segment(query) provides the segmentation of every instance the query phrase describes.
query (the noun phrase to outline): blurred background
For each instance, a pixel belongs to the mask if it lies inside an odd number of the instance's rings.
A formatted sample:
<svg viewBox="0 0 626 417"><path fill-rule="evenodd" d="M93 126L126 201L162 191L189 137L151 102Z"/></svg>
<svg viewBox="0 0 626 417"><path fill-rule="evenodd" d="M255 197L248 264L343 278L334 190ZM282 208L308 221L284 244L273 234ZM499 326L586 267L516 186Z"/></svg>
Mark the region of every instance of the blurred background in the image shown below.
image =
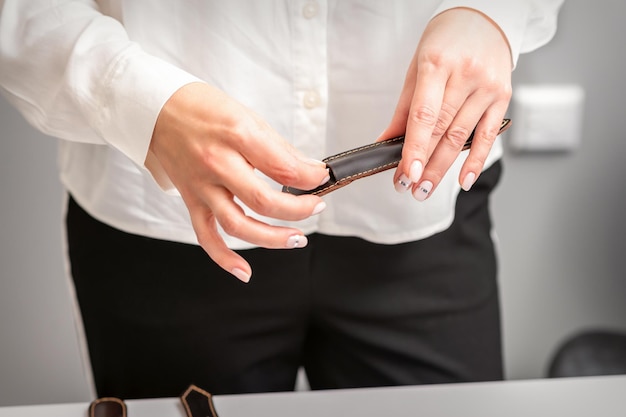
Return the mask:
<svg viewBox="0 0 626 417"><path fill-rule="evenodd" d="M493 199L493 217L498 236L506 369L507 380L543 378L555 349L570 335L591 328L626 331L626 273L623 268L626 231L626 186L625 80L626 61L621 42L626 38L626 3L619 0L567 0L560 13L558 33L551 43L539 50L522 56L513 74L515 96L508 114L526 128L509 130L505 135L505 173ZM89 401L91 393L79 343L80 324L75 319L71 289L66 272L62 225L63 193L56 171L56 142L32 129L16 111L0 97L0 406ZM544 94L548 85L553 90L584 91L583 113L571 126L562 110L572 103L559 101L560 94ZM540 149L542 139L549 142L563 130L568 134L552 149ZM516 92L540 89L530 105ZM546 116L553 116L554 123L546 125ZM569 124L560 131L558 122Z"/></svg>

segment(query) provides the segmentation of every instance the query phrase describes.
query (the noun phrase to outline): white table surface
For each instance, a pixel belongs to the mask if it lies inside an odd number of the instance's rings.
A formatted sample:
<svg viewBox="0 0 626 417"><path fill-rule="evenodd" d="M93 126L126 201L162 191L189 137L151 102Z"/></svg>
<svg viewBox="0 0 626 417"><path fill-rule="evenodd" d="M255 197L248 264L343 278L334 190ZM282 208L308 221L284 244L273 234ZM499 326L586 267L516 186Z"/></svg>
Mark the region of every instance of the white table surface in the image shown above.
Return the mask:
<svg viewBox="0 0 626 417"><path fill-rule="evenodd" d="M626 417L626 376L615 376L532 380L384 388L319 391L306 391L282 393L233 395L214 396L214 404L220 417L281 417L285 416L314 417L444 417L456 416L471 417L544 417L611 417ZM0 408L0 417L86 417L88 403L61 404L21 406ZM126 401L129 417L185 417L184 409L177 398Z"/></svg>

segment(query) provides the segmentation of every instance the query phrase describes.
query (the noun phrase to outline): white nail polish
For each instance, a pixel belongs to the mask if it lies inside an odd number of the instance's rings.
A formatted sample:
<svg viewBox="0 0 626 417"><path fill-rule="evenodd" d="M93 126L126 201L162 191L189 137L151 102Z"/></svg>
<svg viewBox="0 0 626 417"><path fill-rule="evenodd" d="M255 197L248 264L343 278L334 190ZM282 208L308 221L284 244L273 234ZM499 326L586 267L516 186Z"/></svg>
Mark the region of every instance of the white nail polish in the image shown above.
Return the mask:
<svg viewBox="0 0 626 417"><path fill-rule="evenodd" d="M250 279L250 275L244 271L238 268L234 268L231 270L232 276L233 274L236 278L245 283L248 283Z"/></svg>
<svg viewBox="0 0 626 417"><path fill-rule="evenodd" d="M413 161L410 167L409 178L411 182L416 183L421 178L423 171L423 166L421 162L417 160Z"/></svg>
<svg viewBox="0 0 626 417"><path fill-rule="evenodd" d="M326 203L322 201L316 205L311 215L316 215L322 212L326 207Z"/></svg>
<svg viewBox="0 0 626 417"><path fill-rule="evenodd" d="M419 185L413 193L414 198L419 201L423 201L427 198L431 191L433 187L433 186L432 182L428 181L423 181L423 182L419 184Z"/></svg>
<svg viewBox="0 0 626 417"><path fill-rule="evenodd" d="M328 165L322 161L316 159L310 158L309 158L305 161L309 164L315 166L320 166L325 167Z"/></svg>
<svg viewBox="0 0 626 417"><path fill-rule="evenodd" d="M308 240L306 236L300 235L293 235L288 238L286 245L286 248L299 248L304 247L308 244Z"/></svg>
<svg viewBox="0 0 626 417"><path fill-rule="evenodd" d="M330 175L326 175L320 183L319 185L321 186L322 185L326 184L330 179Z"/></svg>
<svg viewBox="0 0 626 417"><path fill-rule="evenodd" d="M402 174L401 174L394 184L395 190L400 193L404 193L405 192L409 189L412 184L412 183L406 175Z"/></svg>
<svg viewBox="0 0 626 417"><path fill-rule="evenodd" d="M476 177L475 173L471 172L465 176L465 177L462 184L462 189L465 191L469 191L474 183Z"/></svg>

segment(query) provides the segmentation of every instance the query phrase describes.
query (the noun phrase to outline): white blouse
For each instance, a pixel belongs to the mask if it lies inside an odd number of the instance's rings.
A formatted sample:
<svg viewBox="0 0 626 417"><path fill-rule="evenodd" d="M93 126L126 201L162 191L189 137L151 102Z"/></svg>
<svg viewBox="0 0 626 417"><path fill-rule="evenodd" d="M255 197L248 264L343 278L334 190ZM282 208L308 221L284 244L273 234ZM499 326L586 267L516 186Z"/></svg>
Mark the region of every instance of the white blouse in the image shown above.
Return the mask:
<svg viewBox="0 0 626 417"><path fill-rule="evenodd" d="M200 80L218 87L261 115L276 131L311 158L318 159L374 141L391 119L410 61L427 21L444 10L461 6L477 9L493 19L507 36L515 63L520 53L531 51L548 42L555 33L560 0L421 0L417 1L331 0L185 0L101 0L95 1L3 0L0 18L0 90L38 130L60 139L59 157L60 177L65 187L92 216L120 230L156 238L195 244L197 240L182 199L155 170L153 175L144 167L157 115L165 102L181 85ZM457 179L464 152L429 199L418 203L409 193L397 194L392 183L393 170L360 180L324 197L328 207L320 215L292 224L306 232L356 236L378 243L392 244L424 238L447 228L453 220L455 199L460 189ZM225 235L230 248L248 248L252 245ZM501 156L501 144L497 140L485 167ZM289 223L262 218L273 225Z"/></svg>

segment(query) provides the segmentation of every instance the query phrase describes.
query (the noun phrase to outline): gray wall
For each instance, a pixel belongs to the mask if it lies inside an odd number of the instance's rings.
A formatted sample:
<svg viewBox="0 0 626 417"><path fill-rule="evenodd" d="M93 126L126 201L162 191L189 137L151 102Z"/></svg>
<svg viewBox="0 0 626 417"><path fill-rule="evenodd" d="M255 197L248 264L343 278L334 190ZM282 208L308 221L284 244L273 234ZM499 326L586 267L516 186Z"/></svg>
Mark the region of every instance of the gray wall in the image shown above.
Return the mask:
<svg viewBox="0 0 626 417"><path fill-rule="evenodd" d="M531 378L542 374L551 351L566 335L587 327L626 329L626 274L622 265L625 258L626 214L626 138L625 87L626 61L622 45L626 35L623 19L626 3L619 0L604 0L592 3L584 0L566 0L560 16L558 33L552 43L531 54L523 56L514 73L514 89L516 84L571 83L582 85L586 92L582 146L573 153L536 155L507 152L504 178L494 198L494 217L501 243L501 281L504 309L505 350L509 378Z"/></svg>
<svg viewBox="0 0 626 417"><path fill-rule="evenodd" d="M73 306L66 277L62 233L63 192L58 179L56 164L56 140L44 136L28 126L22 117L4 100L0 100L0 405L81 401L90 397L81 366L81 359L73 317Z"/></svg>
<svg viewBox="0 0 626 417"><path fill-rule="evenodd" d="M542 377L551 352L561 340L572 332L591 326L626 329L626 278L621 268L626 206L623 183L626 178L626 153L623 75L626 71L621 44L626 35L622 16L626 15L626 2L605 0L592 3L584 0L569 0L561 12L559 33L551 44L532 54L523 56L514 74L514 84L575 83L584 86L587 95L582 147L575 152L560 154L517 154L506 150L504 177L493 198L494 219L500 240L500 264L507 377L511 379ZM4 101L0 99L0 405L7 405L88 401L90 393L83 368L74 319L71 292L66 278L62 237L62 191L56 175L55 141L36 132Z"/></svg>

